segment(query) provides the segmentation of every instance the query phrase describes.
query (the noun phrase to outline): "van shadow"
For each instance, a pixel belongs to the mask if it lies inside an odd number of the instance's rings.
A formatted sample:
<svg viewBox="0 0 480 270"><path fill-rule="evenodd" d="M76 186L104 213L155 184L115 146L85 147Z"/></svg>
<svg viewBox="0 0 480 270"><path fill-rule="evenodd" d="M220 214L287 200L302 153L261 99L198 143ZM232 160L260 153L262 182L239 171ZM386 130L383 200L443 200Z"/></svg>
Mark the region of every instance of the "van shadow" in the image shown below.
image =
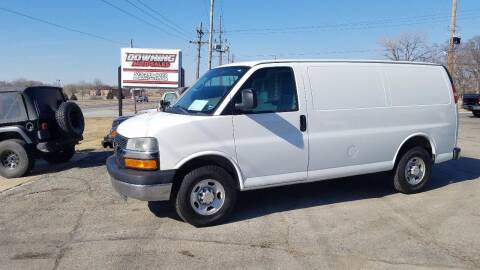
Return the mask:
<svg viewBox="0 0 480 270"><path fill-rule="evenodd" d="M269 113L267 114L247 114L246 116L274 134L285 141L298 148L303 149L304 147L304 142L303 133L299 129L299 128L289 122L279 115L275 113ZM300 118L298 118L298 123L300 123Z"/></svg>
<svg viewBox="0 0 480 270"><path fill-rule="evenodd" d="M28 176L35 176L50 173L65 171L74 168L90 168L97 167L105 165L107 158L113 154L113 150L105 150L87 149L85 150L81 150L76 152L74 156L70 161L60 164L51 164L41 159L36 159L36 163L34 168Z"/></svg>
<svg viewBox="0 0 480 270"><path fill-rule="evenodd" d="M372 174L324 181L248 191L239 193L236 208L231 217L226 223L231 223L258 218L269 214L307 208L374 198L379 198L397 193L392 186L392 180L389 172ZM463 157L457 161L451 161L434 166L433 174L431 179L422 192L427 192L450 185L466 181L480 181L480 159ZM159 218L168 217L176 220L180 220L176 214L170 202L148 202L149 211Z"/></svg>
<svg viewBox="0 0 480 270"><path fill-rule="evenodd" d="M378 173L373 174L309 183L266 189L245 192L241 192L237 203L237 207L232 218L228 222L234 222L256 218L274 213L320 206L366 199L383 197L396 193L392 185L391 173ZM468 181L480 181L480 159L464 157L457 161L451 161L434 166L433 174L431 179L422 192L428 192L452 184Z"/></svg>

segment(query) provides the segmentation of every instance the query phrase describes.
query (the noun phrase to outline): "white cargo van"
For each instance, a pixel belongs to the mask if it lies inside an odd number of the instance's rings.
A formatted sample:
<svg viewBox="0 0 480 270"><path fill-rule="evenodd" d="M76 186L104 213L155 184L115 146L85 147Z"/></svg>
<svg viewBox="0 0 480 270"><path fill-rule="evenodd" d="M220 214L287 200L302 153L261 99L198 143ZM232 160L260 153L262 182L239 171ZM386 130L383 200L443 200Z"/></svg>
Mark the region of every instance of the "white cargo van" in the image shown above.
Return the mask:
<svg viewBox="0 0 480 270"><path fill-rule="evenodd" d="M387 171L392 171L393 187L400 192L411 193L419 191L430 178L433 164L458 158L461 149L457 148L457 113L455 89L445 67L435 64L400 62L328 60L278 60L230 64L210 70L202 77L167 111L141 115L127 120L118 127L114 155L107 160L107 167L115 190L124 196L147 201L171 200L182 219L196 226L205 226L221 222L233 209L238 191L256 189Z"/></svg>

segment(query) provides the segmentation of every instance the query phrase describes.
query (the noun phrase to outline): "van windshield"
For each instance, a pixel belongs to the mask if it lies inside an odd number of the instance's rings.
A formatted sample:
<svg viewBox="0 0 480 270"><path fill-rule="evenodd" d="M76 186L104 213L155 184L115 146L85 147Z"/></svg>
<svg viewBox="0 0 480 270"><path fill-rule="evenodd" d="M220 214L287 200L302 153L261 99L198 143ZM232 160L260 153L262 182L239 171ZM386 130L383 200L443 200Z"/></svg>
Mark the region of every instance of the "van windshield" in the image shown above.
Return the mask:
<svg viewBox="0 0 480 270"><path fill-rule="evenodd" d="M198 80L175 104L175 105L167 109L165 112L181 114L196 114L211 115L224 98L242 76L248 71L249 67L241 66L236 66L234 67L230 67L216 68L209 71Z"/></svg>

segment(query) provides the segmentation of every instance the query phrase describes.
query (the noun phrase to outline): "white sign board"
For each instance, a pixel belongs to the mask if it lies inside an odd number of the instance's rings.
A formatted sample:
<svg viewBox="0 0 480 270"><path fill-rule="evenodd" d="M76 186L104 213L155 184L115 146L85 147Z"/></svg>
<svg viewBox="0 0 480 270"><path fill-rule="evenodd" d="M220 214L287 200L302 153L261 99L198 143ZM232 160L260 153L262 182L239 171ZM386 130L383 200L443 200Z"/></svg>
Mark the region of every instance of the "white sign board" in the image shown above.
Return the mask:
<svg viewBox="0 0 480 270"><path fill-rule="evenodd" d="M181 51L177 49L152 49L130 48L121 48L121 76L122 88L176 88L180 87L181 73Z"/></svg>

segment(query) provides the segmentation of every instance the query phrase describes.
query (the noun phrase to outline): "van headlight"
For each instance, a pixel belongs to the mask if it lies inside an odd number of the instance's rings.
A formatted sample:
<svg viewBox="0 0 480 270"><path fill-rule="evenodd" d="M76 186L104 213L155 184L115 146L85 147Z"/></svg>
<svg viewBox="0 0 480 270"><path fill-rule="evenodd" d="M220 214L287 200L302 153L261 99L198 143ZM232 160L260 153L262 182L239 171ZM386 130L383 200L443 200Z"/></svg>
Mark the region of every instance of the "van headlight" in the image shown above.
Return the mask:
<svg viewBox="0 0 480 270"><path fill-rule="evenodd" d="M145 138L129 138L126 145L126 150L140 152L150 152L150 153L154 152L158 152L158 143L156 139L157 138L153 138L147 137Z"/></svg>

